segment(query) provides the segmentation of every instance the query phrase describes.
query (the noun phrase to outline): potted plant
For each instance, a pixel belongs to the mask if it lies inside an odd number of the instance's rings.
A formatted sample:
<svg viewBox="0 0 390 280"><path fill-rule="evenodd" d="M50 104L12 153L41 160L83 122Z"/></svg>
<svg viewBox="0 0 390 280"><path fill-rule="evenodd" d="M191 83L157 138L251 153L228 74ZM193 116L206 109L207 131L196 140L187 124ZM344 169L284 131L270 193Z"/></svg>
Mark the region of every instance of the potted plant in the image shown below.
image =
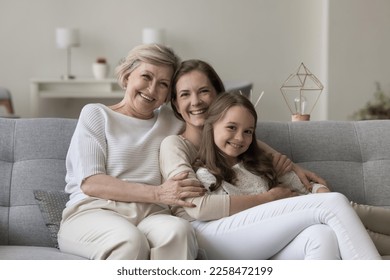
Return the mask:
<svg viewBox="0 0 390 280"><path fill-rule="evenodd" d="M377 81L376 86L376 91L373 96L374 98L366 103L365 107L355 112L352 116L352 120L363 120L386 119L390 119L390 96L386 95L382 89L379 83Z"/></svg>
<svg viewBox="0 0 390 280"><path fill-rule="evenodd" d="M93 74L96 80L97 79L103 79L107 78L109 69L109 64L108 66L107 61L104 57L100 57L96 59L97 60L93 63L92 68Z"/></svg>

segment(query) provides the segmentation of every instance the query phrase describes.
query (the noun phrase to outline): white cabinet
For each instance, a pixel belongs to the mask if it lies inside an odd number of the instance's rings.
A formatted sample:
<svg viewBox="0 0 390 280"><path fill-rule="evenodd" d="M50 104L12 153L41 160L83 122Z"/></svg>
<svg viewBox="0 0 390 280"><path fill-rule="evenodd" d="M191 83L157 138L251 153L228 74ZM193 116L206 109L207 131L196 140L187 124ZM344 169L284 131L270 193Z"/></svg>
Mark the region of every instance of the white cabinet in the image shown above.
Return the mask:
<svg viewBox="0 0 390 280"><path fill-rule="evenodd" d="M63 104L66 104L64 100L75 99L87 99L82 102L87 103L92 102L93 99L110 99L117 98L118 102L124 97L124 91L118 84L116 79L105 79L101 80L91 79L76 79L72 80L50 79L31 79L30 83L31 99L31 117L38 117L42 116L43 110L52 109L56 113L51 116L58 117L65 117L60 111L57 112L55 108L49 108L41 106L44 100L61 100ZM243 82L227 81L224 82L226 91L235 90L241 90L244 94L248 95L253 85L249 82ZM58 102L54 106L62 106Z"/></svg>
<svg viewBox="0 0 390 280"><path fill-rule="evenodd" d="M116 79L105 79L101 80L89 79L61 80L41 79L31 79L30 83L31 99L31 117L40 117L40 105L41 99L80 99L114 98L122 99L125 91L119 87Z"/></svg>

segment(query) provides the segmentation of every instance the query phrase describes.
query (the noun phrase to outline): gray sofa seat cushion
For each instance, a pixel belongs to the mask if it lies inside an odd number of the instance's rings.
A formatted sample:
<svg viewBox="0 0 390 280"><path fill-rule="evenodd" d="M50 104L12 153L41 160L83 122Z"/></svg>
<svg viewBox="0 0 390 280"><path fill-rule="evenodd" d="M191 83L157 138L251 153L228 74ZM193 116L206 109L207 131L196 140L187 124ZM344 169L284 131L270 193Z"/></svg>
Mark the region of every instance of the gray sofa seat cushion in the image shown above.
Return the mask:
<svg viewBox="0 0 390 280"><path fill-rule="evenodd" d="M5 245L7 246L0 246L0 260L84 260L81 257L74 255L60 252L58 249L50 247L26 246L11 246Z"/></svg>

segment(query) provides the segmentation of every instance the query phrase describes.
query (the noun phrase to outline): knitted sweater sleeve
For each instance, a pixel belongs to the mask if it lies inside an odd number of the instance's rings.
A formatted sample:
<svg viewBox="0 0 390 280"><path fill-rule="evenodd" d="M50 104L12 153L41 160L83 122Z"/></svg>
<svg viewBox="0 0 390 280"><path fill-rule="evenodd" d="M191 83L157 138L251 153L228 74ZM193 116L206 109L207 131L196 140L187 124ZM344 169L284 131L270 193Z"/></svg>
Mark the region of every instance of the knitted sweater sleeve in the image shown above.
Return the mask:
<svg viewBox="0 0 390 280"><path fill-rule="evenodd" d="M106 152L107 150L105 138L105 128L104 115L99 107L92 105L86 105L81 112L78 123L71 141L66 160L67 173L66 180L69 181L73 181L73 185L80 187L83 180L89 176L102 173L106 174Z"/></svg>
<svg viewBox="0 0 390 280"><path fill-rule="evenodd" d="M182 172L189 172L189 179L198 180L191 164L195 155L190 154L189 147L185 146L185 142L176 135L166 137L161 144L160 153L160 164L161 172L165 180L174 176ZM181 217L190 221L197 220L205 221L218 219L224 217L229 216L230 206L230 199L228 195L221 195L207 194L201 197L191 198L186 199L197 206L193 208L185 207L178 207L176 206L172 207L172 213L177 216Z"/></svg>
<svg viewBox="0 0 390 280"><path fill-rule="evenodd" d="M177 135L172 135L165 138L162 142L160 148L160 153L159 157L160 165L160 169L163 179L166 180L173 177L178 174L184 172L188 172L188 178L197 179L194 171L192 168L192 162L194 159L195 155L192 155L188 147L186 146L184 141Z"/></svg>

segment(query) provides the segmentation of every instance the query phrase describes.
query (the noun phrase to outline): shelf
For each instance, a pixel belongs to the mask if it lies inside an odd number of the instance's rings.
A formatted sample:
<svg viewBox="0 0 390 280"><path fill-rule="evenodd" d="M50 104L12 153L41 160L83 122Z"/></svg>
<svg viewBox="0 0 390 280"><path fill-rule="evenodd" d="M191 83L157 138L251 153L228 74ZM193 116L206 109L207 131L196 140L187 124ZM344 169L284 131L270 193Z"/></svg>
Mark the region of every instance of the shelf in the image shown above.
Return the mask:
<svg viewBox="0 0 390 280"><path fill-rule="evenodd" d="M102 99L116 98L121 99L124 95L124 90L119 85L116 79L110 78L108 79L98 80L91 78L81 78L69 80L53 79L37 79L35 78L30 80L31 102L31 113L32 117L39 117L41 99L47 99L45 100L54 99L58 100L61 99L95 99L104 98ZM240 81L224 81L226 91L240 91L247 96L249 96L253 83Z"/></svg>
<svg viewBox="0 0 390 280"><path fill-rule="evenodd" d="M124 96L124 92L122 91L103 92L93 91L85 91L80 94L80 92L69 92L61 91L63 92L49 91L41 91L39 97L42 98L78 98L82 99L83 98L120 98Z"/></svg>
<svg viewBox="0 0 390 280"><path fill-rule="evenodd" d="M31 103L31 111L32 117L39 117L40 107L39 109L41 99L81 99L106 98L104 99L113 98L123 98L124 94L124 90L119 85L116 79L109 79L99 80L87 78L68 80L54 79L30 79Z"/></svg>

